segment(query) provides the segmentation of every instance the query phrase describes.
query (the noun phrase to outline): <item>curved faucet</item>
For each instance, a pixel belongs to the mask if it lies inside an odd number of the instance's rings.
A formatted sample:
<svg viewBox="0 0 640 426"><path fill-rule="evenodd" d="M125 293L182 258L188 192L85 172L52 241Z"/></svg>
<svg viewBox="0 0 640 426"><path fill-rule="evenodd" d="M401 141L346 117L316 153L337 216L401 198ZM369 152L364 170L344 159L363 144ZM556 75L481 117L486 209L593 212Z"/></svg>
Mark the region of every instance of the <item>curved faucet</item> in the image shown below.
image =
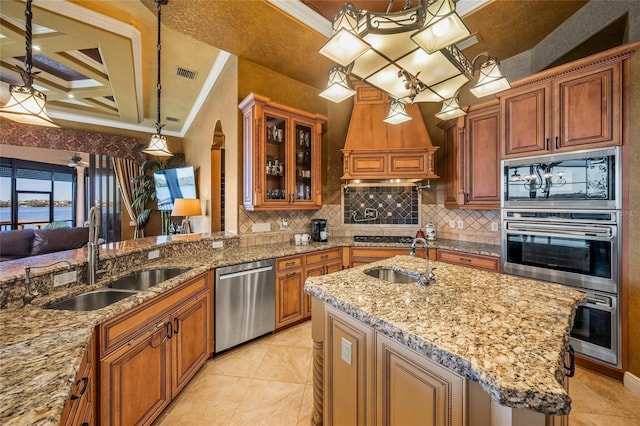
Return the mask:
<svg viewBox="0 0 640 426"><path fill-rule="evenodd" d="M25 277L25 293L23 297L23 304L27 305L31 303L33 299L37 294L36 292L32 292L30 287L31 277L31 269L35 269L51 267L61 263L67 263L67 269L70 270L72 265L69 261L65 260L61 260L45 265L37 265L35 266L27 265L24 267Z"/></svg>
<svg viewBox="0 0 640 426"><path fill-rule="evenodd" d="M410 256L415 256L416 246L416 242L422 242L424 246L425 250L425 272L420 274L419 280L418 284L422 287L425 287L436 282L436 279L432 269L430 268L429 263L429 248L428 243L425 238L418 237L413 239L410 252Z"/></svg>

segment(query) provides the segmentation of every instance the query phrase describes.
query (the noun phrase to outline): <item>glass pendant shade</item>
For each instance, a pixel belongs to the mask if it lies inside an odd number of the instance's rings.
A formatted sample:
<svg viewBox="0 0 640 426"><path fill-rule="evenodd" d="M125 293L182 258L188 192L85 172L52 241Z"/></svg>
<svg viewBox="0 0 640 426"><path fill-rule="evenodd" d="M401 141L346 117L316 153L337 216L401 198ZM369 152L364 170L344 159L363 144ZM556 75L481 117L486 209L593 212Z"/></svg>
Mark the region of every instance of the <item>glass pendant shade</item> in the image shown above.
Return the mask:
<svg viewBox="0 0 640 426"><path fill-rule="evenodd" d="M336 103L339 103L352 96L357 92L349 87L347 71L342 67L336 66L329 71L329 80L326 89L319 94L322 97Z"/></svg>
<svg viewBox="0 0 640 426"><path fill-rule="evenodd" d="M459 117L467 114L459 105L457 97L451 97L453 98L446 99L443 103L441 111L435 114L436 117L442 120L446 120Z"/></svg>
<svg viewBox="0 0 640 426"><path fill-rule="evenodd" d="M346 28L342 27L336 32L332 36L325 45L320 48L319 52L328 58L342 66L346 66L359 57L369 49L369 45L362 40L362 39Z"/></svg>
<svg viewBox="0 0 640 426"><path fill-rule="evenodd" d="M510 88L510 85L506 78L502 75L500 68L499 63L496 59L491 59L481 65L479 71L480 75L476 84L470 91L475 97L482 97L497 93Z"/></svg>
<svg viewBox="0 0 640 426"><path fill-rule="evenodd" d="M46 95L37 90L32 87L24 86L10 85L10 99L4 107L0 108L0 116L19 123L33 125L52 127L60 127L53 122L46 112Z"/></svg>
<svg viewBox="0 0 640 426"><path fill-rule="evenodd" d="M455 6L452 0L438 0L427 7L427 18L425 24L422 29L412 35L411 38L416 44L430 54L450 45L454 44L469 36L470 32L460 17L455 11Z"/></svg>
<svg viewBox="0 0 640 426"><path fill-rule="evenodd" d="M167 145L166 136L156 133L151 136L149 144L147 148L143 150L144 153L155 156L160 157L170 157L174 155L169 151Z"/></svg>
<svg viewBox="0 0 640 426"><path fill-rule="evenodd" d="M382 120L389 124L399 124L408 121L412 119L412 117L406 113L406 109L405 104L397 100L393 100L390 104L390 111L387 117Z"/></svg>

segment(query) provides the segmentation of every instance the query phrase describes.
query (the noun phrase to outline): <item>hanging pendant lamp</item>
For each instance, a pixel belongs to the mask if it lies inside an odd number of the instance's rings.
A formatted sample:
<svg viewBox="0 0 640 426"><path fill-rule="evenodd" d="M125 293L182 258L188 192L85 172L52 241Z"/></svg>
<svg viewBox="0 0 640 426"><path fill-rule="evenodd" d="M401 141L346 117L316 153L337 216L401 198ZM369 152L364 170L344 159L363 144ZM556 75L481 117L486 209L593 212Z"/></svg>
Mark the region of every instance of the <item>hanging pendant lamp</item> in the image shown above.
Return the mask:
<svg viewBox="0 0 640 426"><path fill-rule="evenodd" d="M166 137L160 133L164 125L161 122L161 5L165 5L168 4L168 0L154 0L157 4L157 120L155 124L156 129L156 133L151 136L149 144L143 152L149 155L160 157L170 157L174 154L168 149Z"/></svg>
<svg viewBox="0 0 640 426"><path fill-rule="evenodd" d="M25 14L25 39L26 51L24 63L24 68L17 67L22 78L24 86L10 85L10 99L4 107L0 108L0 116L19 123L50 127L59 127L48 115L46 111L46 95L32 87L34 78L40 72L32 72L32 15L31 6L32 0L27 0Z"/></svg>

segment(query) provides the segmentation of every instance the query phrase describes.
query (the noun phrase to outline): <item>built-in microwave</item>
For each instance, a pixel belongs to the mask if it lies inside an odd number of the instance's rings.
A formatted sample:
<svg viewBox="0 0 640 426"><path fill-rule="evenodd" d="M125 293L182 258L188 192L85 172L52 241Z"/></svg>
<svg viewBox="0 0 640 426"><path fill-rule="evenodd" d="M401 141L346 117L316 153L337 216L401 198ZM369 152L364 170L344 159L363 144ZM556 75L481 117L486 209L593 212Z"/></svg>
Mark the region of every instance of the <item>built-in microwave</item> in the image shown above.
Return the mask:
<svg viewBox="0 0 640 426"><path fill-rule="evenodd" d="M582 209L621 209L621 192L620 147L580 151L568 153L553 154L502 161L502 181L503 187L502 208L555 208L571 210Z"/></svg>

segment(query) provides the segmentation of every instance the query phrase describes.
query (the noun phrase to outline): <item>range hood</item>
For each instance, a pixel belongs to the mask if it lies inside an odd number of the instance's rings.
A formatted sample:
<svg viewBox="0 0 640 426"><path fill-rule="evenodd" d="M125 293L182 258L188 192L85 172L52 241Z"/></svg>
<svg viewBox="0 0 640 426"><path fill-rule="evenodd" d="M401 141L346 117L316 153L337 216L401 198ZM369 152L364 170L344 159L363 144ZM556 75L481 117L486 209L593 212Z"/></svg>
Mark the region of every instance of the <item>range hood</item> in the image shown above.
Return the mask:
<svg viewBox="0 0 640 426"><path fill-rule="evenodd" d="M385 93L365 83L354 82L353 86L356 91L353 110L343 151L343 174L341 180L384 181L413 182L440 177L434 172L434 153L439 147L433 146L420 111L417 105L407 105L407 112L413 119L397 125L386 124L383 120L388 114L390 99Z"/></svg>

